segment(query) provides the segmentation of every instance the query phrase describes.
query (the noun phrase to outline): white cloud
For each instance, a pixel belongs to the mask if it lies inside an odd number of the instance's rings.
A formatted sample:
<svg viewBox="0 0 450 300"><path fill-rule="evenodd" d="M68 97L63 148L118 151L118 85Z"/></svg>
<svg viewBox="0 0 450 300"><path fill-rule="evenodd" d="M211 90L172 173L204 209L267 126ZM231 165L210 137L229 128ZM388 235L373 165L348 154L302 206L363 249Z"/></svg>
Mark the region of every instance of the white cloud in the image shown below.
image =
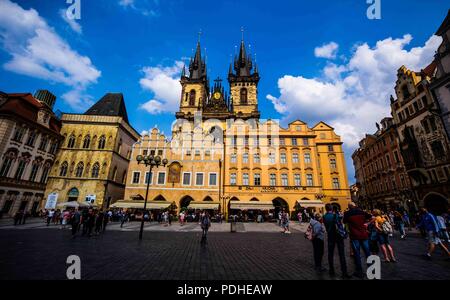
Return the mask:
<svg viewBox="0 0 450 300"><path fill-rule="evenodd" d="M157 12L153 9L148 7L156 6L159 4L159 0L153 0L151 5L148 2L148 0L141 1L138 6L135 0L121 0L117 3L125 9L131 8L134 11L138 12L144 16L157 16Z"/></svg>
<svg viewBox="0 0 450 300"><path fill-rule="evenodd" d="M130 7L128 6L134 7L134 0L121 0L119 1L119 5L120 5L124 7Z"/></svg>
<svg viewBox="0 0 450 300"><path fill-rule="evenodd" d="M89 57L81 55L76 51L51 28L43 18L39 16L38 12L31 8L28 10L24 9L19 5L8 0L2 0L0 3L0 41L4 50L10 54L12 58L3 65L6 70L25 75L64 84L71 87L74 91L67 93L63 99L71 106L78 109L85 105L81 105L87 97L82 95L83 91L90 85L96 82L101 73L92 63ZM81 96L76 100L74 95Z"/></svg>
<svg viewBox="0 0 450 300"><path fill-rule="evenodd" d="M179 81L180 74L184 64L182 61L176 61L173 66L167 67L160 66L152 67L144 67L142 70L144 77L140 79L140 84L143 89L151 91L154 95L152 99L141 105L140 107L151 114L156 114L170 112L176 112L179 107L179 103L181 92L181 87Z"/></svg>
<svg viewBox="0 0 450 300"><path fill-rule="evenodd" d="M374 124L390 114L389 98L394 92L394 87L398 68L403 65L413 70L419 71L433 61L434 54L441 41L441 37L433 36L421 47L405 49L412 39L412 35L407 35L397 39L389 38L377 42L375 46L371 48L367 43L356 45L355 50L347 63L340 65L328 63L322 71L323 75L319 78L306 78L302 76L296 76L286 75L278 80L278 85L280 96L267 95L267 99L271 101L278 112L284 115L286 120L292 120L298 118L308 121L316 122L323 120L335 127L337 133L341 135L347 147L354 149L364 134L374 132Z"/></svg>
<svg viewBox="0 0 450 300"><path fill-rule="evenodd" d="M72 30L79 34L82 34L82 27L75 19L67 17L67 10L65 9L61 9L59 12L62 19L69 25Z"/></svg>
<svg viewBox="0 0 450 300"><path fill-rule="evenodd" d="M316 47L314 50L315 56L318 57L332 59L336 58L336 56L339 46L338 44L334 42L330 42L330 43L324 45L320 47Z"/></svg>

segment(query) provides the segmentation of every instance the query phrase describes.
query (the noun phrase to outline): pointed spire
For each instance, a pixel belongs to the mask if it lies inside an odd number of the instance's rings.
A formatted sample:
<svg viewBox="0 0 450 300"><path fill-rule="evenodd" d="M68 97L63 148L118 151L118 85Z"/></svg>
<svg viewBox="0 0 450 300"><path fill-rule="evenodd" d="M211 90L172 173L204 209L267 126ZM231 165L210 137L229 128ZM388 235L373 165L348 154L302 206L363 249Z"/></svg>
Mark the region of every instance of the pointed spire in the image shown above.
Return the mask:
<svg viewBox="0 0 450 300"><path fill-rule="evenodd" d="M181 75L182 78L186 76L186 67L184 64L183 67Z"/></svg>

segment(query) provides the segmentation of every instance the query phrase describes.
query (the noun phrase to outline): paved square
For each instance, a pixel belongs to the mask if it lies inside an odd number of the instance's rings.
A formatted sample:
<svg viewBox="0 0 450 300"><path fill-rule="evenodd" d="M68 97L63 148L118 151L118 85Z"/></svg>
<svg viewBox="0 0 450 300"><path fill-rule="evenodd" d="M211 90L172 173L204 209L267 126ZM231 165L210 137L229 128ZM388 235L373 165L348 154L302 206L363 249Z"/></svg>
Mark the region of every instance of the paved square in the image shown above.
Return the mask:
<svg viewBox="0 0 450 300"><path fill-rule="evenodd" d="M327 272L319 276L313 271L312 244L303 237L304 225L293 224L292 234L281 234L275 224L238 223L238 233L229 233L230 224L213 224L206 243L201 245L201 233L198 225L193 223L183 226L175 224L168 228L154 223L146 227L143 242L138 242L138 233L139 223L127 223L122 230L119 224L111 224L105 233L99 236L70 238L70 229L62 230L54 225L47 227L39 220L33 220L28 224L15 227L2 221L0 228L0 279L66 279L66 260L69 255L78 255L81 259L81 279L133 279L182 280L237 280L330 279ZM424 253L425 242L413 231L406 240L393 239L392 243L399 261L397 264L382 263L382 279L450 279L450 262L437 250L432 261L427 261L420 256ZM353 261L348 257L349 270L353 272ZM323 266L328 267L325 253ZM338 261L336 256L336 268L339 275Z"/></svg>

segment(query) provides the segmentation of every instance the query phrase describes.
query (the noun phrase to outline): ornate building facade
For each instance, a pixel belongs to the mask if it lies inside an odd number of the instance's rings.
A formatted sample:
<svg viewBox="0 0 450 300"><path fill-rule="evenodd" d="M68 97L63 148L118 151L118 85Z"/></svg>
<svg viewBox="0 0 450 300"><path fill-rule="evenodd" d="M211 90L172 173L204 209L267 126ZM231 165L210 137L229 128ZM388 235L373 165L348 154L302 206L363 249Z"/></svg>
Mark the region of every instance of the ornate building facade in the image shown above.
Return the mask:
<svg viewBox="0 0 450 300"><path fill-rule="evenodd" d="M333 128L322 122L310 127L302 121L294 121L284 128L273 120L261 121L258 106L258 85L260 78L259 71L242 40L239 53L235 58L228 71L229 95L219 78L210 86L206 63L202 57L200 43L190 61L188 71L183 67L180 83L182 87L179 110L172 128L172 136L169 140L156 129L141 138L133 147L124 201L117 202L114 207L133 208L142 208L146 190L146 184L150 179L149 207L157 209L170 207L179 211L183 208L218 209L226 215L234 211L275 211L284 208L292 212L301 207L323 211L324 204L330 202L345 210L350 199L344 156L340 137L335 134ZM167 168L154 169L152 175L148 175L148 169L136 161L137 155L159 155L171 161Z"/></svg>
<svg viewBox="0 0 450 300"><path fill-rule="evenodd" d="M61 122L52 111L56 97L47 91L42 90L37 92L34 96L28 93L6 94L0 92L0 208L4 216L11 216L20 210L34 215L38 211L40 203L44 196L45 188L51 168L55 161L58 146L62 138L60 134Z"/></svg>
<svg viewBox="0 0 450 300"><path fill-rule="evenodd" d="M63 114L61 118L62 124L61 133L63 139L53 166L49 175L49 179L45 192L45 200L40 207L55 208L55 202L49 207L49 199L57 199L57 203L70 201L89 202L99 207L106 207L111 203L123 198L127 176L127 170L131 155L131 147L138 140L139 135L129 124L123 94L107 94L83 114Z"/></svg>
<svg viewBox="0 0 450 300"><path fill-rule="evenodd" d="M361 207L369 209L377 208L381 208L385 210L392 209L404 208L410 211L417 211L418 205L415 200L415 196L411 188L409 177L405 169L399 145L398 135L392 118L384 118L381 122L381 126L377 123L377 131L373 134L367 134L365 138L360 141L358 149L353 153L352 158L354 163L356 180L355 193L355 197L357 194L357 202Z"/></svg>
<svg viewBox="0 0 450 300"><path fill-rule="evenodd" d="M395 89L397 99L391 98L391 110L397 129L400 142L400 147L404 163L420 206L426 206L435 210L442 211L446 209L450 195L450 146L443 122L439 114L439 108L430 91L430 83L435 80L436 63L434 62L420 72L414 72L402 66L398 71Z"/></svg>

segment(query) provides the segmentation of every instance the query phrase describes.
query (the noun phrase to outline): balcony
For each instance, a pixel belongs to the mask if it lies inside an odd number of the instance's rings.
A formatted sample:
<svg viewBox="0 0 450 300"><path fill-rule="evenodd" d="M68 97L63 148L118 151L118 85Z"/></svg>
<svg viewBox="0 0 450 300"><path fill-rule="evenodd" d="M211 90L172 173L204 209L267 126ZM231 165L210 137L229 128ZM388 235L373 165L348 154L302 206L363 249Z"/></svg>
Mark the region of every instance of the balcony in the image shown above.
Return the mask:
<svg viewBox="0 0 450 300"><path fill-rule="evenodd" d="M22 188L36 190L45 190L46 184L44 183L35 182L24 180L18 180L13 178L5 177L0 177L0 185L3 186L17 188Z"/></svg>

